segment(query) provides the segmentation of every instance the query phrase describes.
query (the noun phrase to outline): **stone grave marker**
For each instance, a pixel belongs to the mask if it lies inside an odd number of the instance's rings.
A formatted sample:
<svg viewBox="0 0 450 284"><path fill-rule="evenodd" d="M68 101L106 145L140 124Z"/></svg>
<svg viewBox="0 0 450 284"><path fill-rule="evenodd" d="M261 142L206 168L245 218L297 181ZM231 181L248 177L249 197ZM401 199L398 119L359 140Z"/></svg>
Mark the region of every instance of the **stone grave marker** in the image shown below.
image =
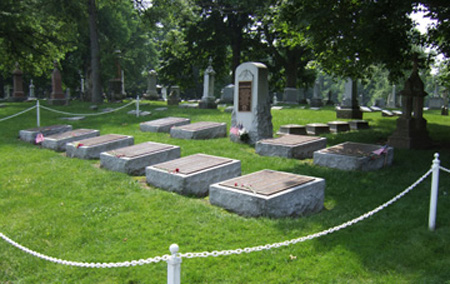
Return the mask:
<svg viewBox="0 0 450 284"><path fill-rule="evenodd" d="M276 133L279 135L285 135L289 134L296 135L306 135L306 127L303 125L291 124L287 124L289 125L281 125L279 131Z"/></svg>
<svg viewBox="0 0 450 284"><path fill-rule="evenodd" d="M27 142L32 143L36 143L36 136L41 133L44 137L44 138L49 135L60 133L73 130L71 125L50 125L52 126L48 126L33 128L25 130L20 130L19 133L19 138L24 141Z"/></svg>
<svg viewBox="0 0 450 284"><path fill-rule="evenodd" d="M198 123L186 124L188 125L175 126L170 129L170 135L172 138L187 139L211 139L225 137L227 136L227 128L226 123L208 122L196 122Z"/></svg>
<svg viewBox="0 0 450 284"><path fill-rule="evenodd" d="M330 132L336 134L341 132L345 132L350 130L350 125L348 122L344 121L332 121L327 123L330 129Z"/></svg>
<svg viewBox="0 0 450 284"><path fill-rule="evenodd" d="M323 102L322 101L323 99L321 91L321 85L323 78L321 75L315 82L313 96L310 101L310 107L312 107L317 108L323 106Z"/></svg>
<svg viewBox="0 0 450 284"><path fill-rule="evenodd" d="M350 142L346 142L338 145L317 151L314 154L314 164L322 166L344 170L353 170L370 171L379 169L383 167L391 165L393 160L393 147L368 144Z"/></svg>
<svg viewBox="0 0 450 284"><path fill-rule="evenodd" d="M131 175L139 176L145 174L145 167L180 158L180 147L171 145L152 142L147 142L100 153L100 161L101 167L114 171L121 172Z"/></svg>
<svg viewBox="0 0 450 284"><path fill-rule="evenodd" d="M57 66L57 62L55 60L54 63L54 69L52 73L52 90L49 101L48 102L49 105L68 105L69 103L68 99L66 97L62 89L62 79L61 74Z"/></svg>
<svg viewBox="0 0 450 284"><path fill-rule="evenodd" d="M179 105L180 99L180 90L179 86L173 86L170 88L170 92L167 98L167 104L170 105Z"/></svg>
<svg viewBox="0 0 450 284"><path fill-rule="evenodd" d="M16 62L14 71L13 72L13 92L12 96L7 100L12 101L22 101L26 100L26 97L23 88L23 73L20 69L19 64L20 63Z"/></svg>
<svg viewBox="0 0 450 284"><path fill-rule="evenodd" d="M370 127L368 121L364 120L352 120L348 122L350 126L350 129L353 130L369 129Z"/></svg>
<svg viewBox="0 0 450 284"><path fill-rule="evenodd" d="M61 133L55 134L47 136L44 136L44 140L41 145L46 148L61 152L66 151L66 144L70 142L84 139L99 136L100 132L99 130L87 129L78 129L74 130L68 131Z"/></svg>
<svg viewBox="0 0 450 284"><path fill-rule="evenodd" d="M300 93L299 89L295 88L286 88L284 89L283 98L283 103L292 104L297 104L299 103Z"/></svg>
<svg viewBox="0 0 450 284"><path fill-rule="evenodd" d="M157 120L148 121L140 123L140 130L144 132L159 132L170 133L170 129L175 126L178 126L190 124L190 119L186 118L178 117L165 117L167 118L155 119Z"/></svg>
<svg viewBox="0 0 450 284"><path fill-rule="evenodd" d="M202 154L197 154L185 157L147 167L146 168L146 179L148 184L161 188L168 191L175 192L184 195L190 195L202 197L208 195L210 185L217 182L241 175L241 165L240 161L227 158L220 157Z"/></svg>
<svg viewBox="0 0 450 284"><path fill-rule="evenodd" d="M306 125L306 130L308 135L317 135L330 133L330 129L329 125L321 123L312 123Z"/></svg>
<svg viewBox="0 0 450 284"><path fill-rule="evenodd" d="M255 152L260 155L265 156L275 156L288 158L301 159L312 158L315 151L325 148L327 143L327 139L323 137L316 137L301 135L286 135L276 138L264 139L257 142L255 146Z"/></svg>
<svg viewBox="0 0 450 284"><path fill-rule="evenodd" d="M159 96L157 90L156 82L157 74L155 70L151 70L148 72L147 85L147 89L144 95L144 99L151 100L158 100L159 98Z"/></svg>
<svg viewBox="0 0 450 284"><path fill-rule="evenodd" d="M221 93L221 97L220 101L223 103L225 103L232 104L234 100L234 86L233 84L229 84L222 89Z"/></svg>
<svg viewBox="0 0 450 284"><path fill-rule="evenodd" d="M344 98L340 107L336 111L337 118L356 119L362 119L363 115L358 104L357 97L357 82L349 78L345 84L345 89Z"/></svg>
<svg viewBox="0 0 450 284"><path fill-rule="evenodd" d="M267 68L263 63L247 62L238 66L235 73L234 108L232 114L231 125L231 129L239 129L246 133L247 143L254 144L259 140L273 137L273 132L272 117L270 111L270 100L268 86L268 73ZM240 142L242 136L236 132L230 130L230 140L234 142Z"/></svg>
<svg viewBox="0 0 450 284"><path fill-rule="evenodd" d="M319 212L323 209L325 185L325 179L270 170L263 170L258 172L239 177L234 178L216 183L210 186L210 195L209 200L212 205L218 206L244 216L257 217L261 216L277 218L303 216L310 215Z"/></svg>
<svg viewBox="0 0 450 284"><path fill-rule="evenodd" d="M214 77L216 73L213 69L212 64L212 59L210 56L209 60L209 64L204 74L204 82L203 95L201 100L199 103L198 107L201 109L215 109L217 108L217 104L215 103L214 88Z"/></svg>
<svg viewBox="0 0 450 284"><path fill-rule="evenodd" d="M103 152L129 146L134 144L134 139L132 136L113 134L109 134L91 138L85 139L71 142L66 144L66 153L67 157L74 157L82 159L99 159L101 152Z"/></svg>

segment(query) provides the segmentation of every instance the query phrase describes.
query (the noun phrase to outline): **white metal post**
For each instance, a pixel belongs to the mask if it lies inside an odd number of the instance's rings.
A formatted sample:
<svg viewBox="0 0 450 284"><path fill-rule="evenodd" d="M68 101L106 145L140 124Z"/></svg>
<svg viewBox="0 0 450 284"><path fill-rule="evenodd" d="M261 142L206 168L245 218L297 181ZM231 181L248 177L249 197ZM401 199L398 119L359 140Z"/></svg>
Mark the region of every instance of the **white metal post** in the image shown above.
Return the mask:
<svg viewBox="0 0 450 284"><path fill-rule="evenodd" d="M37 127L40 127L40 105L39 100L37 100L36 107L37 123Z"/></svg>
<svg viewBox="0 0 450 284"><path fill-rule="evenodd" d="M136 105L136 117L139 117L139 111L140 113L139 109L139 105L140 103L139 99L139 95L137 96Z"/></svg>
<svg viewBox="0 0 450 284"><path fill-rule="evenodd" d="M431 231L435 231L436 221L437 206L438 198L439 175L440 167L439 154L435 153L433 162L432 167L432 180L430 198L429 220L429 230Z"/></svg>
<svg viewBox="0 0 450 284"><path fill-rule="evenodd" d="M169 260L167 260L168 267L167 274L167 283L170 284L180 284L181 265L182 259L178 255L179 248L177 244L172 244L169 249L172 255L170 256Z"/></svg>

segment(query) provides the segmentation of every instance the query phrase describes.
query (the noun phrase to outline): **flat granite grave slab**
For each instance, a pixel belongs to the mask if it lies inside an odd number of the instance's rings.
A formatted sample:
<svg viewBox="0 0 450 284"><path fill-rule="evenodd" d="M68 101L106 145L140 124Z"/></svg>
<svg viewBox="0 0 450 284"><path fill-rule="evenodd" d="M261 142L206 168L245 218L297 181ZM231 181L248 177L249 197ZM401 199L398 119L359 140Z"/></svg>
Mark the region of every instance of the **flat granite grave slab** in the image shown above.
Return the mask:
<svg viewBox="0 0 450 284"><path fill-rule="evenodd" d="M70 142L84 139L99 136L100 132L99 130L87 129L77 129L75 130L68 131L61 133L55 134L47 136L44 136L44 140L41 145L45 148L51 149L57 151L66 151L66 144Z"/></svg>
<svg viewBox="0 0 450 284"><path fill-rule="evenodd" d="M322 166L344 170L353 170L370 171L379 169L392 164L394 152L394 148L384 146L350 142L347 142L314 152L314 164Z"/></svg>
<svg viewBox="0 0 450 284"><path fill-rule="evenodd" d="M176 117L165 117L167 118L163 118L150 121L144 122L140 124L140 130L144 132L160 132L169 133L171 128L175 126L179 126L183 125L190 124L190 119L186 118Z"/></svg>
<svg viewBox="0 0 450 284"><path fill-rule="evenodd" d="M147 183L165 190L178 193L184 195L192 195L202 197L208 195L209 189L209 185L221 181L241 175L241 162L237 160L203 154L196 154L190 156L147 167L146 168L146 177Z"/></svg>
<svg viewBox="0 0 450 284"><path fill-rule="evenodd" d="M370 128L368 122L365 120L351 120L350 122L349 120L350 129L353 130L369 129Z"/></svg>
<svg viewBox="0 0 450 284"><path fill-rule="evenodd" d="M270 170L263 170L251 174L216 183L210 186L210 203L241 215L254 217L263 216L278 218L294 216L304 216L313 214L322 210L324 201L325 179Z"/></svg>
<svg viewBox="0 0 450 284"><path fill-rule="evenodd" d="M145 175L145 167L175 159L180 158L180 147L171 145L152 142L143 143L110 151L100 153L100 161L101 167L114 171L126 173L130 175Z"/></svg>
<svg viewBox="0 0 450 284"><path fill-rule="evenodd" d="M342 121L332 121L327 123L329 127L330 131L330 132L335 134L341 132L345 132L350 130L350 125L348 122Z"/></svg>
<svg viewBox="0 0 450 284"><path fill-rule="evenodd" d="M82 159L97 159L100 157L100 153L103 152L129 146L134 144L134 139L132 136L113 134L108 134L92 138L85 139L71 142L66 144L66 155L69 157L74 157Z"/></svg>
<svg viewBox="0 0 450 284"><path fill-rule="evenodd" d="M284 135L288 134L297 135L307 135L306 128L304 125L291 124L287 124L289 125L281 125L279 131L276 133L279 135Z"/></svg>
<svg viewBox="0 0 450 284"><path fill-rule="evenodd" d="M328 140L324 137L311 136L299 135L286 135L277 138L267 139L261 140L256 143L255 148L255 152L260 155L265 156L276 156L290 158L301 159L312 158L315 151L325 148Z"/></svg>
<svg viewBox="0 0 450 284"><path fill-rule="evenodd" d="M306 125L306 130L308 135L318 135L323 134L330 133L330 129L328 125L327 124L319 123L312 123Z"/></svg>
<svg viewBox="0 0 450 284"><path fill-rule="evenodd" d="M223 137L227 137L227 128L226 123L208 122L198 122L192 124L172 127L170 131L170 135L172 138L189 139L210 139Z"/></svg>
<svg viewBox="0 0 450 284"><path fill-rule="evenodd" d="M19 131L19 135L20 139L26 142L33 143L35 143L36 137L39 133L42 133L44 137L46 136L64 132L72 130L72 126L70 125L50 125L52 126L48 126L33 128L25 130L21 130Z"/></svg>

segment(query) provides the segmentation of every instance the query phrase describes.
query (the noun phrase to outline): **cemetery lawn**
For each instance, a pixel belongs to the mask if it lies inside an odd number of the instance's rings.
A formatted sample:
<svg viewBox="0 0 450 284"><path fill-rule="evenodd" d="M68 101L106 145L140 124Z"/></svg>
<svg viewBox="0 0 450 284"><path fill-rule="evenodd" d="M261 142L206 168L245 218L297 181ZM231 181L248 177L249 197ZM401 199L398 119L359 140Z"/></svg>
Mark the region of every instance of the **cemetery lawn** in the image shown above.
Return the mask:
<svg viewBox="0 0 450 284"><path fill-rule="evenodd" d="M99 168L99 160L69 159L62 154L20 141L17 137L20 129L36 128L36 110L0 123L0 232L26 247L43 254L65 260L83 262L119 262L143 259L168 254L170 244L177 243L182 253L244 248L276 243L316 233L355 218L381 205L408 187L429 170L435 152L439 152L442 167L450 168L450 117L440 115L440 111L425 111L429 132L436 145L432 150L407 150L395 149L393 166L373 172L349 172L315 166L312 159L300 160L260 156L248 145L232 143L226 138L199 141L172 139L168 134L141 132L138 123L169 116L190 117L191 122L206 121L226 122L230 128L231 115L222 110L205 110L170 107L165 111L154 111L166 104L151 102L140 107L153 113L149 117L137 117L126 114L133 106L117 112L70 122L59 119L66 116L41 109L41 125L70 124L75 128L99 129L101 134L123 134L135 136L135 144L150 141L181 146L181 156L202 153L242 160L242 175L265 169L270 169L320 177L326 180L325 209L318 214L306 217L275 219L242 217L209 204L208 198L185 197L146 185L144 177L133 177ZM181 270L181 283L450 283L450 174L441 170L436 232L430 232L427 227L431 176L401 199L377 214L353 226L313 240L264 251L217 257L183 259ZM133 267L104 269L70 267L41 260L23 252L0 239L0 283L166 283L166 262ZM349 141L384 145L396 126L396 117L383 117L378 113L364 113L372 129L327 136L329 146ZM292 108L272 111L274 132L283 124L325 123L336 119L334 108L318 110ZM5 103L6 107L0 108L0 119L30 107L34 103ZM53 108L74 113L91 113L88 103L72 102L70 106ZM99 108L121 106L117 104L105 104Z"/></svg>

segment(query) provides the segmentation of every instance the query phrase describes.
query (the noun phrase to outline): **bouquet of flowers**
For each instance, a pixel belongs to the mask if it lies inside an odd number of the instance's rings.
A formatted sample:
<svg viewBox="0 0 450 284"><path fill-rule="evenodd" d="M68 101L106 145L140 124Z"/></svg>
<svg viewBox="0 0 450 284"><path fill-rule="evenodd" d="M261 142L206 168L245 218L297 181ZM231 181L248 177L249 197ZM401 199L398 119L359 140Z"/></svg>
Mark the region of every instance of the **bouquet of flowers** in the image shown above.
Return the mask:
<svg viewBox="0 0 450 284"><path fill-rule="evenodd" d="M230 134L235 136L239 137L240 140L244 142L247 142L249 139L248 131L244 128L242 124L237 124L236 126L232 126L230 129Z"/></svg>

